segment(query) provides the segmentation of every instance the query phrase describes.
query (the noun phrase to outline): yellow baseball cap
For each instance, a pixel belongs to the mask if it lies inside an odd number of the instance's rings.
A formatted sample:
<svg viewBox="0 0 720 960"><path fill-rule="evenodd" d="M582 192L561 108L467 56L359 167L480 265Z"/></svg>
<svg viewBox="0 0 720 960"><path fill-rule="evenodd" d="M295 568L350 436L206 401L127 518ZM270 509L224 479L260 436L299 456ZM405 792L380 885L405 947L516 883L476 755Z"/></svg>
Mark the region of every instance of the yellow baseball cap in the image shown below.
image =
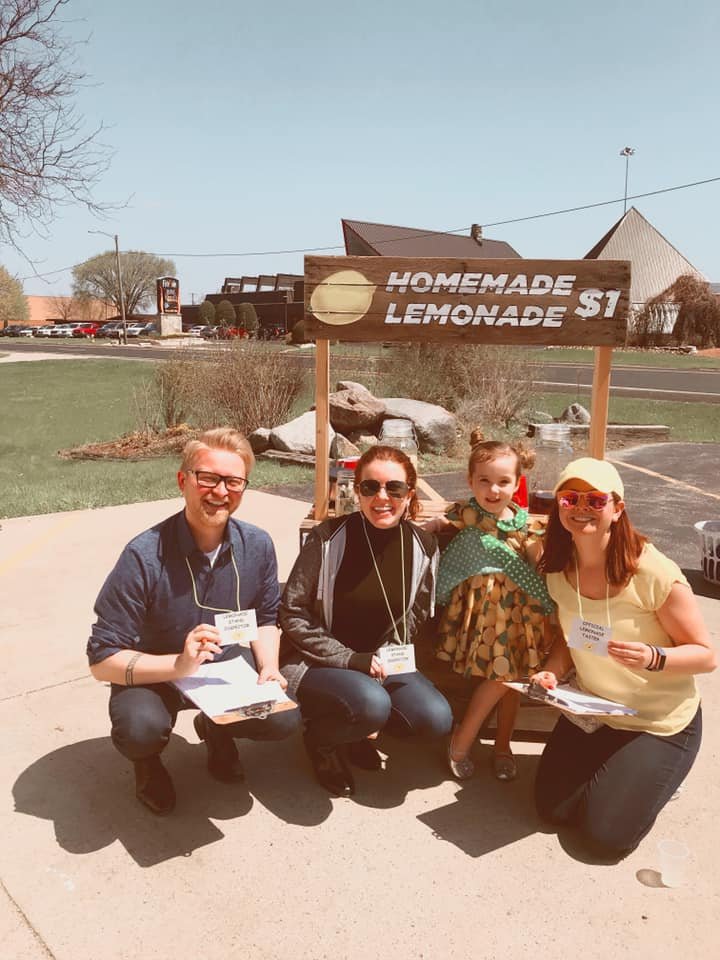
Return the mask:
<svg viewBox="0 0 720 960"><path fill-rule="evenodd" d="M555 493L564 488L571 479L578 479L587 483L597 490L604 493L616 493L622 500L624 496L624 487L622 479L614 466L607 461L587 457L577 459L569 463L562 471L554 488Z"/></svg>

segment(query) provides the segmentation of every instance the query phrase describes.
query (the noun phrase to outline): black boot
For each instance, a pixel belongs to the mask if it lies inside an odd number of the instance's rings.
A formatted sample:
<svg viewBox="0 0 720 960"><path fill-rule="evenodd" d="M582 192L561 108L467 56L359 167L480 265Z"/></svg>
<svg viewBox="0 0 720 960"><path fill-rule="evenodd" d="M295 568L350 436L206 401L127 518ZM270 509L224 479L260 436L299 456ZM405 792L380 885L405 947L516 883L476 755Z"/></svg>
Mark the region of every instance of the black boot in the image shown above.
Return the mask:
<svg viewBox="0 0 720 960"><path fill-rule="evenodd" d="M134 761L136 788L136 795L139 800L154 813L158 815L166 815L174 809L176 801L175 790L169 774L161 762L159 755L155 755L145 759Z"/></svg>
<svg viewBox="0 0 720 960"><path fill-rule="evenodd" d="M355 784L351 773L341 753L340 748L332 747L318 747L309 743L305 736L305 746L317 780L329 793L339 797L352 795L355 790Z"/></svg>
<svg viewBox="0 0 720 960"><path fill-rule="evenodd" d="M377 750L373 745L372 741L365 739L347 744L346 749L346 754L351 763L357 767L369 771L378 771L382 769L382 760Z"/></svg>
<svg viewBox="0 0 720 960"><path fill-rule="evenodd" d="M238 782L244 780L244 772L234 740L220 725L215 724L202 713L198 713L193 721L195 730L200 740L205 742L207 750L207 765L209 773L217 780L227 783Z"/></svg>

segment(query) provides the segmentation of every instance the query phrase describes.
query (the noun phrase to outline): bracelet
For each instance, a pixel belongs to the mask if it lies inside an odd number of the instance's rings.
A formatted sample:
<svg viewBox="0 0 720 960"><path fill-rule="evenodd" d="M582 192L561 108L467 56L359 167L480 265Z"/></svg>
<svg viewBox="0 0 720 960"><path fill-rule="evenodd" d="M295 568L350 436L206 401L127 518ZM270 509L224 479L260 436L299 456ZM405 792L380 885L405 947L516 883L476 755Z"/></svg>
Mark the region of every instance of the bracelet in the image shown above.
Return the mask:
<svg viewBox="0 0 720 960"><path fill-rule="evenodd" d="M129 687L134 687L134 667L142 655L142 652L137 652L129 660L125 670L125 685Z"/></svg>
<svg viewBox="0 0 720 960"><path fill-rule="evenodd" d="M651 652L651 659L645 669L650 672L658 672L664 669L666 662L666 653L664 649L648 644Z"/></svg>

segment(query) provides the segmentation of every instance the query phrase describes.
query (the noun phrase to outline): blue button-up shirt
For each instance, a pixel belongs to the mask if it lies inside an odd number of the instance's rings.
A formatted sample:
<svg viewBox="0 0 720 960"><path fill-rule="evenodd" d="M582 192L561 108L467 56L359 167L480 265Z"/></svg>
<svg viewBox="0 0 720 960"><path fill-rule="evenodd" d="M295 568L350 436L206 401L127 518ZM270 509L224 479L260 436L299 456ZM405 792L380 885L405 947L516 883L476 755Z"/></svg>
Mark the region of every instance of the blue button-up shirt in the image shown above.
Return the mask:
<svg viewBox="0 0 720 960"><path fill-rule="evenodd" d="M230 518L218 555L212 568L207 557L197 548L183 511L135 537L125 548L98 595L94 608L96 617L87 646L87 655L91 666L122 650L129 649L155 654L181 653L189 631L201 623L214 623L215 610L202 609L209 607L225 611L238 609L237 598L239 588L240 609L255 608L258 626L275 625L280 597L275 549L267 532L250 524ZM193 592L194 579L198 603Z"/></svg>

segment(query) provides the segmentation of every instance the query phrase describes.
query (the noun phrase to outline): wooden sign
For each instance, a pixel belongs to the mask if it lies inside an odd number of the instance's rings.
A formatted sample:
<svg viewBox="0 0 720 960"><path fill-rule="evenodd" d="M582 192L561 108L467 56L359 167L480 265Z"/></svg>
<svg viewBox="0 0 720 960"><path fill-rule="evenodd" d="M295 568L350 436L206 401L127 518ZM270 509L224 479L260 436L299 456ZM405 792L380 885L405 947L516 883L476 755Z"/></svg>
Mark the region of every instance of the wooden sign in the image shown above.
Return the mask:
<svg viewBox="0 0 720 960"><path fill-rule="evenodd" d="M630 265L628 261L586 260L575 261L507 259L501 260L370 257L311 257L305 257L305 335L317 339L348 341L403 341L476 342L501 344L618 346L624 344L629 303Z"/></svg>

